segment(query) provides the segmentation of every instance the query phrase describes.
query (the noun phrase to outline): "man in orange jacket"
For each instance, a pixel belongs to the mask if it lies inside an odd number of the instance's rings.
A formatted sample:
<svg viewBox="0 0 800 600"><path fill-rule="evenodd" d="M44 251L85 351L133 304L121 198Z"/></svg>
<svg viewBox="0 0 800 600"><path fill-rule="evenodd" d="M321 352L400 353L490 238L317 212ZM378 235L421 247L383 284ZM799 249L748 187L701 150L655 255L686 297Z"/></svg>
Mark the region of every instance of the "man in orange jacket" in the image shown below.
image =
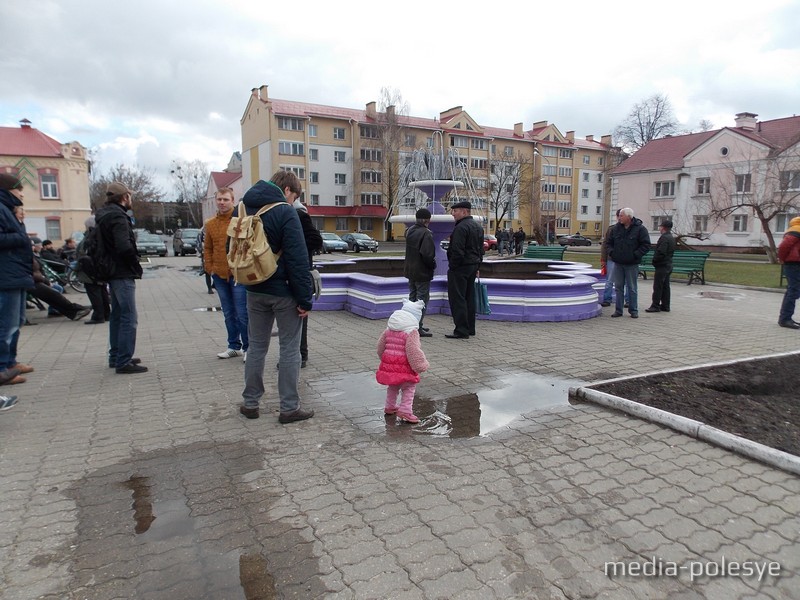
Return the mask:
<svg viewBox="0 0 800 600"><path fill-rule="evenodd" d="M234 194L231 188L223 187L216 192L215 199L217 207L217 215L207 220L205 224L204 253L205 271L211 275L222 307L227 333L227 349L217 354L220 359L242 357L245 361L249 343L247 304L245 287L236 283L229 269L227 259L227 232L232 216L235 203Z"/></svg>

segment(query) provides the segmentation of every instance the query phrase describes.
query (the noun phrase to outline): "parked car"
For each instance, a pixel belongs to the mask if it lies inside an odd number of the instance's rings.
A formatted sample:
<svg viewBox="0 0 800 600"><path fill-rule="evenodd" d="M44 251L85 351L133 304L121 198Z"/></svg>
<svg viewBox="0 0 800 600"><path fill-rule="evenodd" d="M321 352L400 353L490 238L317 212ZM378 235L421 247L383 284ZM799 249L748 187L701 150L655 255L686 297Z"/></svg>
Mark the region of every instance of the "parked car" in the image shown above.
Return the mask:
<svg viewBox="0 0 800 600"><path fill-rule="evenodd" d="M149 255L157 255L161 257L167 256L167 247L165 242L157 235L149 233L139 233L136 240L137 250L140 256Z"/></svg>
<svg viewBox="0 0 800 600"><path fill-rule="evenodd" d="M559 238L558 243L563 246L591 246L592 244L591 240L579 234L569 235L563 236Z"/></svg>
<svg viewBox="0 0 800 600"><path fill-rule="evenodd" d="M379 245L378 242L366 234L362 233L349 233L341 236L341 237L347 244L349 249L358 252L363 250L377 253Z"/></svg>
<svg viewBox="0 0 800 600"><path fill-rule="evenodd" d="M200 230L198 229L179 229L175 231L173 238L173 249L175 256L184 256L187 254L198 254L197 244L197 240Z"/></svg>
<svg viewBox="0 0 800 600"><path fill-rule="evenodd" d="M327 232L321 232L321 236L323 241L323 253L341 252L346 253L348 250L348 245L338 234Z"/></svg>
<svg viewBox="0 0 800 600"><path fill-rule="evenodd" d="M490 234L484 234L484 250L497 250L498 246L498 240L494 235Z"/></svg>
<svg viewBox="0 0 800 600"><path fill-rule="evenodd" d="M440 243L441 248L446 251L448 250L450 242L450 238L444 238ZM484 238L483 247L484 252L488 251L489 247L489 242L485 239Z"/></svg>

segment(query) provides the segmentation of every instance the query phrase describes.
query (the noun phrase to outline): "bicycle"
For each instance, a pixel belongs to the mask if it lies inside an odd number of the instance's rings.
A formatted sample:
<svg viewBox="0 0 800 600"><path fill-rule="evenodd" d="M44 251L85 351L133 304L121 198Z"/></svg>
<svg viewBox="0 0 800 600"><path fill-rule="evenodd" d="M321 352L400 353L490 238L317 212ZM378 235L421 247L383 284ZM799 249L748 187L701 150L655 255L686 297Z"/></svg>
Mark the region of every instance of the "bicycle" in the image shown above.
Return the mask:
<svg viewBox="0 0 800 600"><path fill-rule="evenodd" d="M75 270L76 262L63 263L49 260L37 257L41 266L43 274L52 282L57 283L66 289L68 286L79 293L85 293L85 284L79 280Z"/></svg>

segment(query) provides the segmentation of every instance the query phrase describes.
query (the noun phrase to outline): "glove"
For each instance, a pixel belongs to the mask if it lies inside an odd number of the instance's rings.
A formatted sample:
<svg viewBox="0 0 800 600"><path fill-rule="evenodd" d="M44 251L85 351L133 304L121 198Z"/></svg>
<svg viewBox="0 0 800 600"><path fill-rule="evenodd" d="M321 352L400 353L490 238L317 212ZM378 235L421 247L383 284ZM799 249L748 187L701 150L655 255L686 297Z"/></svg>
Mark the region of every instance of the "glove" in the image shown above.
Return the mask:
<svg viewBox="0 0 800 600"><path fill-rule="evenodd" d="M314 300L318 300L321 294L322 288L320 272L316 269L312 269L310 272L312 279L314 290Z"/></svg>

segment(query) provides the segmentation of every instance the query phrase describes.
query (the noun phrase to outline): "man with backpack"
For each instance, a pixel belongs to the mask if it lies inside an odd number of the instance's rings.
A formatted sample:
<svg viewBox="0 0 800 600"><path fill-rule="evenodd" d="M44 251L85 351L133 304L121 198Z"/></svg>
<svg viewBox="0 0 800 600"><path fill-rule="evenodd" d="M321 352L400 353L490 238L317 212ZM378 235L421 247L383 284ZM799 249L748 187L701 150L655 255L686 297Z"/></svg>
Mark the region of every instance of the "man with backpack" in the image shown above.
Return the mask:
<svg viewBox="0 0 800 600"><path fill-rule="evenodd" d="M106 283L98 281L81 267L85 262L88 252L86 248L88 242L95 238L96 221L94 215L85 220L85 236L78 245L76 249L77 267L76 271L78 280L83 283L92 308L91 318L83 323L89 325L102 324L110 319L110 298Z"/></svg>
<svg viewBox="0 0 800 600"><path fill-rule="evenodd" d="M148 368L140 364L140 359L134 357L138 319L135 298L135 279L141 279L143 272L139 260L133 228L127 211L131 208L133 192L120 182L112 182L107 188L105 205L96 212L97 243L92 255L99 279L108 282L111 293L111 311L109 321L109 368L115 368L117 374L132 374L148 372Z"/></svg>
<svg viewBox="0 0 800 600"><path fill-rule="evenodd" d="M303 321L312 307L312 293L313 287L309 266L308 253L302 228L297 212L291 203L303 193L300 182L292 172L278 171L269 182L259 181L245 193L242 202L248 215L254 215L262 210L260 217L271 250L277 257L277 268L266 280L246 286L249 327L249 347L245 370L245 383L240 413L251 420L259 418L259 403L264 394L263 372L273 325L277 320L279 347L278 393L280 400L279 423L287 423L309 419L315 411L301 409L298 388L300 364L300 343ZM241 203L235 210L232 225L242 207Z"/></svg>

